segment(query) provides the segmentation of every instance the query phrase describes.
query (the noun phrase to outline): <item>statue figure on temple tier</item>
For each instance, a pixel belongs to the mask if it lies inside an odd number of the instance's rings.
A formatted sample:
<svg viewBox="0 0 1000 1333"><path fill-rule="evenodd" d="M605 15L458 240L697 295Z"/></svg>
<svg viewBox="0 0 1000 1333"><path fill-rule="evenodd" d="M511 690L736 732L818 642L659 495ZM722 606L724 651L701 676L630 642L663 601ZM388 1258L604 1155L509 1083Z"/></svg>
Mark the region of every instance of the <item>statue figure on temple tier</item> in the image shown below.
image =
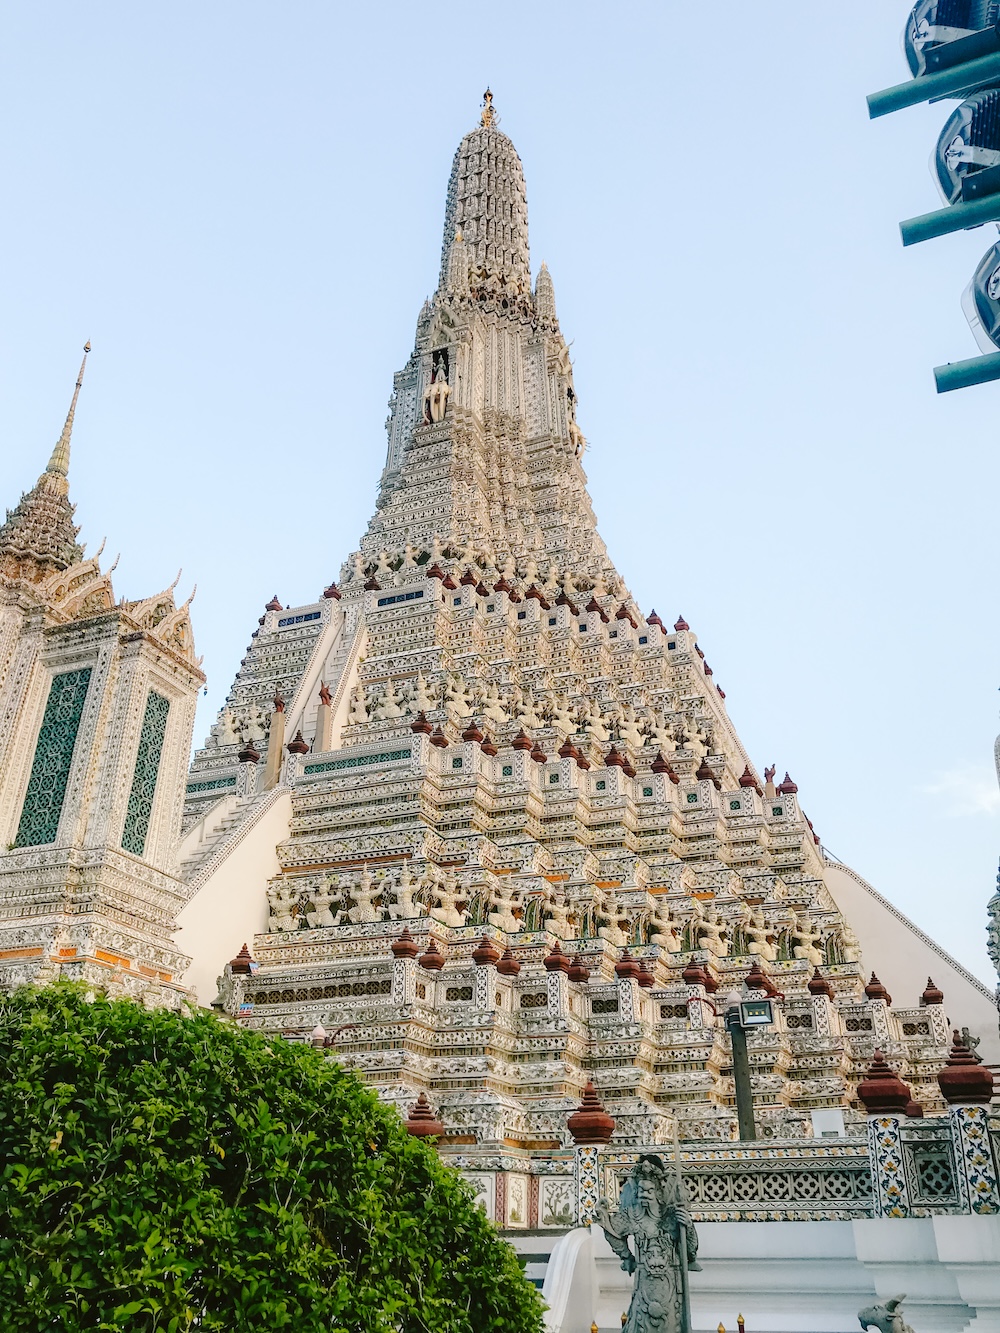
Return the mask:
<svg viewBox="0 0 1000 1333"><path fill-rule="evenodd" d="M825 960L823 952L818 946L822 940L822 934L808 915L797 916L791 937L796 941L793 951L793 956L797 959L804 960L816 967L823 965Z"/></svg>
<svg viewBox="0 0 1000 1333"><path fill-rule="evenodd" d="M504 895L502 882L493 892L491 899L491 910L488 915L488 922L508 934L515 934L521 931L522 923L515 913L523 908L517 888Z"/></svg>
<svg viewBox="0 0 1000 1333"><path fill-rule="evenodd" d="M345 913L352 924L371 924L384 918L380 908L375 906L375 900L382 891L382 883L374 881L368 863L365 862L358 879L350 889L351 896L354 900L354 905Z"/></svg>
<svg viewBox="0 0 1000 1333"><path fill-rule="evenodd" d="M395 901L387 907L390 919L414 920L426 910L423 905L414 900L418 887L408 862L404 862L399 870L398 883L394 890Z"/></svg>
<svg viewBox="0 0 1000 1333"><path fill-rule="evenodd" d="M688 1208L683 1184L676 1169L652 1153L640 1156L623 1188L617 1210L612 1214L603 1199L595 1215L624 1271L635 1274L635 1285L623 1333L687 1333L691 1328L687 1276L689 1271L700 1271L697 1236Z"/></svg>
<svg viewBox="0 0 1000 1333"><path fill-rule="evenodd" d="M270 887L267 891L270 914L268 927L270 931L295 931L299 925L294 912L297 905L297 895L289 887L279 884Z"/></svg>

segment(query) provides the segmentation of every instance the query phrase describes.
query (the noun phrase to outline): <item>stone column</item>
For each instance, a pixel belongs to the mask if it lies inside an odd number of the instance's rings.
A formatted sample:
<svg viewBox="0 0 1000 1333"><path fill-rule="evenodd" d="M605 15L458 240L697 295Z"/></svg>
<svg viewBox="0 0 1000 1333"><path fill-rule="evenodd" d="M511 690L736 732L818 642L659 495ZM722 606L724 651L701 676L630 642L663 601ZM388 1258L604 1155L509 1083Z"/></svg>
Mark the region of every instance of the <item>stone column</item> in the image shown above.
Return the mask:
<svg viewBox="0 0 1000 1333"><path fill-rule="evenodd" d="M500 950L485 932L472 955L476 968L474 979L474 1000L476 1009L481 1012L496 1009L496 985L497 973L496 966L501 956Z"/></svg>
<svg viewBox="0 0 1000 1333"><path fill-rule="evenodd" d="M324 681L321 685L319 692L320 704L317 711L317 728L313 748L314 752L326 752L332 749L333 725L333 715L331 695Z"/></svg>
<svg viewBox="0 0 1000 1333"><path fill-rule="evenodd" d="M260 757L251 740L238 752L239 766L237 776L236 793L237 799L250 799L257 793L258 769Z"/></svg>
<svg viewBox="0 0 1000 1333"><path fill-rule="evenodd" d="M302 736L300 729L286 747L287 754L283 770L283 784L292 786L302 770L305 755L309 754L309 747Z"/></svg>
<svg viewBox="0 0 1000 1333"><path fill-rule="evenodd" d="M578 1144L575 1149L574 1164L574 1195L577 1226L589 1226L595 1218L597 1205L601 1196L599 1173L599 1147L595 1145L586 1145Z"/></svg>
<svg viewBox="0 0 1000 1333"><path fill-rule="evenodd" d="M597 1206L601 1196L599 1162L600 1147L608 1143L614 1131L615 1121L605 1110L599 1099L593 1083L588 1080L580 1106L567 1120L567 1127L575 1143L574 1168L574 1201L577 1227L589 1225L595 1219Z"/></svg>
<svg viewBox="0 0 1000 1333"><path fill-rule="evenodd" d="M954 1151L959 1177L959 1190L970 1212L985 1215L1000 1215L1000 1180L990 1141L987 1107L981 1105L961 1106L949 1106L949 1122L952 1130Z"/></svg>
<svg viewBox="0 0 1000 1333"><path fill-rule="evenodd" d="M274 700L274 710L271 717L268 735L268 747L262 786L264 790L269 790L275 786L279 780L283 758L285 728L284 701L276 694Z"/></svg>
<svg viewBox="0 0 1000 1333"><path fill-rule="evenodd" d="M631 976L618 978L619 1021L624 1022L635 1022L636 1014L635 983Z"/></svg>
<svg viewBox="0 0 1000 1333"><path fill-rule="evenodd" d="M401 934L390 946L393 956L392 985L391 996L393 1004L399 1006L412 1004L415 997L416 958L418 951L418 945L409 932L408 927L404 924Z"/></svg>
<svg viewBox="0 0 1000 1333"><path fill-rule="evenodd" d="M568 1019L569 1013L569 1002L568 979L564 970L549 971L547 978L548 1006L548 1017L552 1019Z"/></svg>
<svg viewBox="0 0 1000 1333"><path fill-rule="evenodd" d="M909 1217L912 1211L904 1163L900 1126L911 1098L910 1090L887 1064L882 1051L876 1050L866 1077L858 1086L858 1095L868 1113L867 1134L873 1189L873 1209L876 1217Z"/></svg>
<svg viewBox="0 0 1000 1333"><path fill-rule="evenodd" d="M939 1087L948 1105L960 1194L969 1212L985 1215L1000 1214L1000 1176L990 1140L987 1109L993 1095L994 1085L993 1075L969 1047L960 1032L955 1031L948 1059L938 1076Z"/></svg>

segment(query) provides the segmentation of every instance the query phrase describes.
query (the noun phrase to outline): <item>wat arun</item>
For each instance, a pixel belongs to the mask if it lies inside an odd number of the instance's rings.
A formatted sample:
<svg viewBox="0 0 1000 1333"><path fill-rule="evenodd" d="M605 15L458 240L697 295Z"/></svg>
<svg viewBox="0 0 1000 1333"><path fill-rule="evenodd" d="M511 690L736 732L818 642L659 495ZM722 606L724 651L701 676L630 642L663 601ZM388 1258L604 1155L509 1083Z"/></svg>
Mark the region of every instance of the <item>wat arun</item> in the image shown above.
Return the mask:
<svg viewBox="0 0 1000 1333"><path fill-rule="evenodd" d="M95 562L84 564L65 494L63 457L0 528L0 579L7 636L0 694L17 747L1 809L10 842L0 858L0 983L74 974L159 1004L193 997L256 1030L324 1044L407 1117L417 1100L443 1151L492 1191L490 1213L511 1226L563 1214L546 1162L569 1144L567 1118L592 1080L624 1146L730 1140L737 1133L732 1058L721 1014L731 994L775 998L775 1021L750 1042L759 1132L783 1141L820 1134L824 1114L849 1128L865 1120L856 1089L881 1049L927 1112L943 1109L937 1076L949 1049L949 1020L983 1036L983 1055L996 1061L996 1016L991 993L852 871L826 855L788 771L756 763L743 747L697 635L683 617L640 608L599 537L583 468L586 451L572 364L546 265L531 276L523 167L486 94L478 125L458 145L448 183L438 287L418 315L413 352L393 381L385 462L374 515L355 552L316 579L317 600L298 607L267 601L225 704L185 778L177 767L200 678L187 611L169 595L117 609ZM91 745L104 820L84 822L65 856L45 850L32 828L58 845L72 834L68 816L47 792L45 654L73 687L79 734L50 719L63 786L82 810L81 745ZM123 661L99 718L88 672L103 633ZM87 901L95 926L87 936L70 899ZM146 885L143 927L130 925Z"/></svg>
<svg viewBox="0 0 1000 1333"><path fill-rule="evenodd" d="M202 931L252 894L260 924L224 978L219 1003L254 1027L304 1036L317 1026L336 1034L336 1052L403 1112L424 1092L454 1143L557 1143L588 1076L617 1120L616 1140L662 1142L678 1123L682 1137L731 1137L734 1113L730 1060L715 1009L729 991L784 996L783 1023L756 1052L759 1116L776 1133L799 1132L815 1108L848 1107L877 1044L903 1052L915 1095L936 1106L936 1076L947 1040L946 1012L924 981L895 1005L829 885L831 869L789 774L758 768L742 746L697 636L683 618L642 610L607 554L587 491L572 365L547 267L531 277L523 166L486 96L479 125L460 142L448 182L438 288L419 313L413 353L394 379L386 456L375 513L360 544L313 605L267 605L213 734L196 757L187 788L188 882L206 896L184 928ZM271 873L212 892L253 827L284 800L282 836L267 847Z"/></svg>

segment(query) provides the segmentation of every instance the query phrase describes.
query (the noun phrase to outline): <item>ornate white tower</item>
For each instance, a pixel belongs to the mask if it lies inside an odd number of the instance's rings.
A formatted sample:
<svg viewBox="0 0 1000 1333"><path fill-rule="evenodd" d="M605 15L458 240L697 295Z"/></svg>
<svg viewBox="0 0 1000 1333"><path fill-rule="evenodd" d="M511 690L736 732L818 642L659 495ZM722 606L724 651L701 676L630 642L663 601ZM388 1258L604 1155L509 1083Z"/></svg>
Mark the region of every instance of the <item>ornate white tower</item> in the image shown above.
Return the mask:
<svg viewBox="0 0 1000 1333"><path fill-rule="evenodd" d="M463 138L455 156L448 188L439 288L419 316L414 353L395 379L389 424L389 444L377 515L361 545L364 556L412 543L427 547L433 537L524 558L555 559L584 576L611 573L587 494L580 459L585 443L576 421L576 397L568 348L559 328L551 277L543 264L533 294L530 280L526 199L521 163L511 141L498 128L489 92L479 127Z"/></svg>
<svg viewBox="0 0 1000 1333"><path fill-rule="evenodd" d="M44 473L0 526L0 848L0 984L65 975L80 977L151 1002L173 1004L185 993L180 979L189 961L173 944L172 931L182 899L176 864L184 781L197 692L204 679L194 658L188 604L176 608L171 590L141 602L115 604L110 576L79 546L67 489L71 434L83 373L82 364L65 426Z"/></svg>
<svg viewBox="0 0 1000 1333"><path fill-rule="evenodd" d="M684 1138L728 1138L733 1128L731 1065L713 997L737 989L783 993L781 1016L756 1067L760 1122L772 1134L802 1134L813 1110L859 1115L854 1090L877 1043L897 1056L927 1106L936 1105L947 1020L928 970L948 989L949 1013L979 1028L990 998L850 872L826 859L789 776L754 768L739 739L704 652L688 622L642 613L600 541L586 486L575 385L547 268L531 284L522 166L487 97L480 124L460 142L450 177L438 288L419 315L414 351L395 379L378 510L337 581L304 607L268 601L226 704L189 776L183 872L192 898L181 919L200 999L209 1003L227 957L220 1003L254 1027L308 1034L318 1022L338 1034L338 1052L403 1110L423 1091L446 1127L445 1150L487 1161L497 1219L560 1217L554 1185L544 1182L545 1154L566 1141L566 1113L591 1075L626 1144L662 1142L677 1122ZM840 896L851 892L859 903L857 935ZM651 528L648 559L662 570L662 548Z"/></svg>

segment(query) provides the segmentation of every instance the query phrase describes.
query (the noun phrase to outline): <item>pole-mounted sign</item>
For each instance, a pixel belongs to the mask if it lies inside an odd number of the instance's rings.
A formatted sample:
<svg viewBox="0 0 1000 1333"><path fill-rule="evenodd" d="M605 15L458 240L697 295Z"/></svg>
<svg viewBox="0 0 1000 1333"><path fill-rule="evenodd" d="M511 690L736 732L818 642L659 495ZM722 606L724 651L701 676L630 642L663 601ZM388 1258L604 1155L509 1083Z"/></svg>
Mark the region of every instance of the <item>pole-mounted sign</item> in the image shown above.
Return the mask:
<svg viewBox="0 0 1000 1333"><path fill-rule="evenodd" d="M868 97L872 119L921 102L955 98L961 102L946 122L932 156L931 170L946 207L900 223L904 246L1000 220L1000 0L919 0L910 13L902 41L913 79ZM980 263L961 304L984 355L934 369L938 393L1000 379L1000 250L994 245Z"/></svg>

